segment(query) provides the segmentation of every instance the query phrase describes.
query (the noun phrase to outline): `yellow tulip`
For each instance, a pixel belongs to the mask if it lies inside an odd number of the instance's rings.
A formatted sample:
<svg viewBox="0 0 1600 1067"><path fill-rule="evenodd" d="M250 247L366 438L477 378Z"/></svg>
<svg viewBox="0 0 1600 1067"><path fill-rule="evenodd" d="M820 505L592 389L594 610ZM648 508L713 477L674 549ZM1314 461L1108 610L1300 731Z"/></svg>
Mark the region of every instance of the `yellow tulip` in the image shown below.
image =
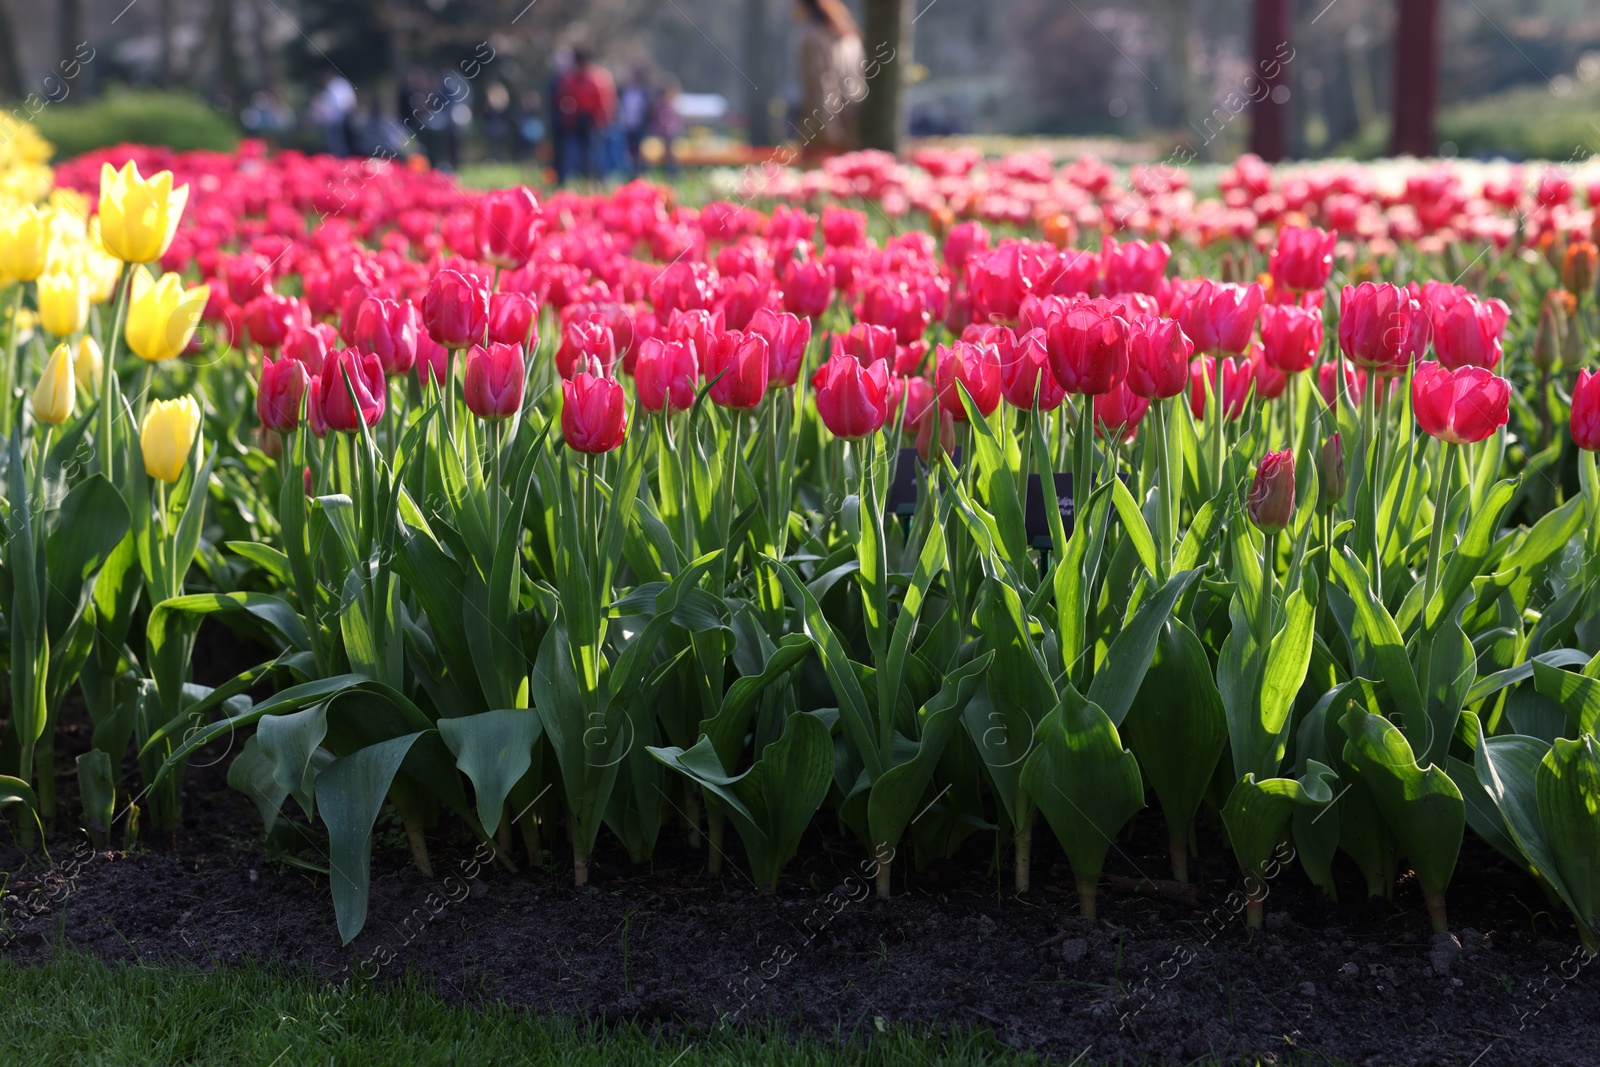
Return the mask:
<svg viewBox="0 0 1600 1067"><path fill-rule="evenodd" d="M39 319L45 330L58 337L69 336L83 329L88 321L90 302L89 288L83 279L72 274L63 272L42 274L37 281Z"/></svg>
<svg viewBox="0 0 1600 1067"><path fill-rule="evenodd" d="M145 361L154 362L170 359L182 353L191 340L209 297L209 287L204 285L185 291L177 273L166 273L156 282L145 267L139 266L134 269L125 333L128 346Z"/></svg>
<svg viewBox="0 0 1600 1067"><path fill-rule="evenodd" d="M186 184L174 190L171 171L163 171L148 179L141 177L134 162L130 159L120 172L103 163L98 211L101 239L108 251L119 259L131 263L148 263L158 260L169 249L188 198L189 188Z"/></svg>
<svg viewBox="0 0 1600 1067"><path fill-rule="evenodd" d="M141 448L147 475L170 483L177 482L183 471L195 441L201 417L199 407L191 394L172 400L157 400L152 402L141 429Z"/></svg>
<svg viewBox="0 0 1600 1067"><path fill-rule="evenodd" d="M33 411L36 421L51 425L57 425L72 417L76 396L74 385L73 351L70 345L63 343L57 346L47 363L33 394Z"/></svg>
<svg viewBox="0 0 1600 1067"><path fill-rule="evenodd" d="M73 364L75 378L80 386L87 392L93 395L99 392L104 359L101 348L92 335L85 334L78 343L76 354Z"/></svg>
<svg viewBox="0 0 1600 1067"><path fill-rule="evenodd" d="M45 267L50 235L50 212L30 206L20 206L0 215L0 271L22 281L31 281L39 277Z"/></svg>
<svg viewBox="0 0 1600 1067"><path fill-rule="evenodd" d="M86 285L89 291L91 303L95 305L105 304L113 298L123 265L121 261L102 251L97 244L85 246L81 258L81 266Z"/></svg>

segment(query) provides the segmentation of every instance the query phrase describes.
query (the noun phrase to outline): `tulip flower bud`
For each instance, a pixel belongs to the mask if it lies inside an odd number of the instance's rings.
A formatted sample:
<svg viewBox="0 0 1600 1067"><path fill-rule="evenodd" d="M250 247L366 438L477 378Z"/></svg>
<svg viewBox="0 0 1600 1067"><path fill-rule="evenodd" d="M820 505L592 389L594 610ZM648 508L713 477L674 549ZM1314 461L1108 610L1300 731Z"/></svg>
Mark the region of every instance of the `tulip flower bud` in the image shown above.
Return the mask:
<svg viewBox="0 0 1600 1067"><path fill-rule="evenodd" d="M1561 273L1563 287L1576 294L1581 294L1590 290L1594 285L1600 257L1600 248L1588 240L1577 240L1568 246L1563 257Z"/></svg>
<svg viewBox="0 0 1600 1067"><path fill-rule="evenodd" d="M418 330L416 308L408 301L399 301L368 297L357 310L353 344L362 352L375 355L387 376L394 377L406 374L415 362Z"/></svg>
<svg viewBox="0 0 1600 1067"><path fill-rule="evenodd" d="M951 346L938 345L935 366L935 389L939 407L959 423L969 421L957 383L965 387L979 413L986 418L997 408L1001 395L1001 371L998 352L995 346L958 341Z"/></svg>
<svg viewBox="0 0 1600 1067"><path fill-rule="evenodd" d="M678 411L688 410L693 404L698 390L699 371L695 347L690 341L671 341L651 336L640 343L635 366L634 378L639 402L648 412L657 413L667 409Z"/></svg>
<svg viewBox="0 0 1600 1067"><path fill-rule="evenodd" d="M0 277L8 276L19 281L31 281L39 278L45 269L50 240L51 210L28 206L0 208Z"/></svg>
<svg viewBox="0 0 1600 1067"><path fill-rule="evenodd" d="M322 372L328 353L336 348L339 337L336 329L330 323L317 323L310 326L297 326L289 331L280 348L283 355L295 359L304 364L310 376L319 376Z"/></svg>
<svg viewBox="0 0 1600 1067"><path fill-rule="evenodd" d="M1558 301L1552 300L1547 296L1542 306L1531 354L1532 362L1541 372L1548 374L1554 369L1560 358L1565 327L1565 315Z"/></svg>
<svg viewBox="0 0 1600 1067"><path fill-rule="evenodd" d="M106 162L102 165L98 212L100 238L107 252L126 263L147 264L161 259L171 245L188 198L190 188L186 185L173 189L173 173L164 170L147 179L140 177L135 161L129 160L119 172Z"/></svg>
<svg viewBox="0 0 1600 1067"><path fill-rule="evenodd" d="M57 425L72 417L76 396L74 383L72 347L64 342L56 347L43 369L33 395L33 415L38 422L49 425Z"/></svg>
<svg viewBox="0 0 1600 1067"><path fill-rule="evenodd" d="M1419 426L1429 435L1453 444L1475 443L1486 439L1508 421L1510 390L1510 383L1482 367L1468 365L1451 371L1436 362L1426 361L1418 364L1412 378L1412 405Z"/></svg>
<svg viewBox="0 0 1600 1067"><path fill-rule="evenodd" d="M1319 508L1325 512L1331 510L1337 501L1343 498L1347 484L1347 474L1341 436L1336 432L1324 441L1319 454L1318 472L1319 484Z"/></svg>
<svg viewBox="0 0 1600 1067"><path fill-rule="evenodd" d="M1126 442L1133 440L1142 419L1146 413L1151 401L1136 395L1128 387L1126 381L1118 381L1111 390L1097 399L1094 410L1096 432L1101 438Z"/></svg>
<svg viewBox="0 0 1600 1067"><path fill-rule="evenodd" d="M320 415L327 427L340 432L359 433L363 424L369 427L375 425L383 415L387 397L386 385L381 365L376 356L360 353L353 349L342 349L329 354L319 384L318 396Z"/></svg>
<svg viewBox="0 0 1600 1067"><path fill-rule="evenodd" d="M563 383L562 432L567 445L576 451L588 454L597 454L614 450L624 439L627 425L625 395L621 385L612 379L581 372Z"/></svg>
<svg viewBox="0 0 1600 1067"><path fill-rule="evenodd" d="M307 318L300 302L294 297L268 292L255 297L242 307L242 319L244 328L252 342L264 349L277 351L293 331L304 326Z"/></svg>
<svg viewBox="0 0 1600 1067"><path fill-rule="evenodd" d="M812 321L787 312L780 312L764 307L757 310L751 318L748 327L748 332L761 336L767 341L769 354L769 390L791 386L797 381L812 333Z"/></svg>
<svg viewBox="0 0 1600 1067"><path fill-rule="evenodd" d="M515 415L521 407L526 373L521 345L495 343L486 348L474 345L467 354L464 366L464 394L467 407L479 417L492 422Z"/></svg>
<svg viewBox="0 0 1600 1067"><path fill-rule="evenodd" d="M1428 314L1407 291L1391 284L1364 282L1357 286L1347 286L1342 289L1339 324L1339 343L1344 354L1359 366L1383 374L1402 374L1414 353L1408 345L1412 338L1414 317Z"/></svg>
<svg viewBox="0 0 1600 1067"><path fill-rule="evenodd" d="M1109 392L1115 383L1125 376L1131 344L1131 332L1127 320L1119 310L1102 301L1078 305L1050 318L1045 331L1050 364L1058 382L1067 393L1078 395L1103 395Z"/></svg>
<svg viewBox="0 0 1600 1067"><path fill-rule="evenodd" d="M1189 368L1194 346L1175 319L1141 316L1131 323L1129 353L1126 382L1134 394L1148 399L1169 398L1181 394L1189 382Z"/></svg>
<svg viewBox="0 0 1600 1067"><path fill-rule="evenodd" d="M974 339L979 343L994 345L1001 363L1002 394L1008 403L1022 410L1030 410L1036 402L1040 411L1053 411L1062 404L1066 394L1051 368L1045 331L1037 328L1019 333L1006 326L976 327Z"/></svg>
<svg viewBox="0 0 1600 1067"><path fill-rule="evenodd" d="M304 364L292 358L285 357L277 360L264 359L257 395L257 414L262 426L267 429L282 432L294 430L299 426L304 395L310 382L310 376Z"/></svg>
<svg viewBox="0 0 1600 1067"><path fill-rule="evenodd" d="M1301 292L1322 289L1332 272L1333 252L1337 238L1336 233L1314 228L1284 227L1278 235L1278 243L1271 256L1269 268L1274 284L1288 290Z"/></svg>
<svg viewBox="0 0 1600 1067"><path fill-rule="evenodd" d="M508 292L490 293L490 308L488 322L488 337L492 343L523 345L536 348L538 343L534 325L538 310L533 298L525 294Z"/></svg>
<svg viewBox="0 0 1600 1067"><path fill-rule="evenodd" d="M179 481L195 442L201 417L199 408L192 395L185 395L174 400L155 400L150 406L141 429L141 449L147 474L170 484Z"/></svg>
<svg viewBox="0 0 1600 1067"><path fill-rule="evenodd" d="M716 339L702 362L702 371L707 380L714 381L709 394L713 402L723 407L739 409L755 407L766 393L769 370L769 354L767 341L758 334L729 330Z"/></svg>
<svg viewBox="0 0 1600 1067"><path fill-rule="evenodd" d="M244 305L271 291L271 273L273 264L267 257L257 252L248 252L226 259L223 269L223 276L226 283L226 295L236 303Z"/></svg>
<svg viewBox="0 0 1600 1067"><path fill-rule="evenodd" d="M832 301L837 279L834 267L821 260L809 260L791 265L782 280L784 306L788 312L807 318L816 318L826 311Z"/></svg>
<svg viewBox="0 0 1600 1067"><path fill-rule="evenodd" d="M1573 389L1570 422L1571 433L1575 444L1580 448L1589 451L1600 451L1600 373L1580 369Z"/></svg>
<svg viewBox="0 0 1600 1067"><path fill-rule="evenodd" d="M848 440L861 440L883 428L889 412L888 393L889 373L886 362L878 361L865 368L858 361L844 353L832 357L813 377L818 413L827 429L837 437Z"/></svg>
<svg viewBox="0 0 1600 1067"><path fill-rule="evenodd" d="M76 382L87 392L94 393L99 392L104 360L100 346L91 335L85 334L78 343L73 366Z"/></svg>
<svg viewBox="0 0 1600 1067"><path fill-rule="evenodd" d="M487 332L489 311L489 293L475 280L455 270L442 270L432 279L423 302L422 313L429 333L435 341L448 349L460 349L483 342Z"/></svg>
<svg viewBox="0 0 1600 1067"><path fill-rule="evenodd" d="M149 362L159 362L176 357L185 350L193 336L209 297L209 287L204 285L185 291L177 274L164 274L159 281L153 281L148 270L140 264L134 268L125 329L125 339L129 347L141 358Z"/></svg>
<svg viewBox="0 0 1600 1067"><path fill-rule="evenodd" d="M1290 448L1279 451L1269 451L1260 462L1247 498L1247 511L1251 522L1265 533L1274 534L1282 531L1289 525L1294 511L1295 501L1294 457Z"/></svg>
<svg viewBox="0 0 1600 1067"><path fill-rule="evenodd" d="M90 306L90 294L88 286L82 278L68 272L53 272L40 275L36 283L37 289L39 320L44 329L56 337L67 337L83 329L87 325Z"/></svg>
<svg viewBox="0 0 1600 1067"><path fill-rule="evenodd" d="M476 241L479 253L485 261L506 269L516 269L525 265L531 257L543 228L543 216L533 191L525 186L490 192L477 206Z"/></svg>
<svg viewBox="0 0 1600 1067"><path fill-rule="evenodd" d="M1221 352L1242 356L1247 350L1265 298L1263 287L1258 283L1243 285L1202 280L1188 288L1174 305L1172 315L1180 321L1185 334L1193 341L1196 350L1210 353Z"/></svg>

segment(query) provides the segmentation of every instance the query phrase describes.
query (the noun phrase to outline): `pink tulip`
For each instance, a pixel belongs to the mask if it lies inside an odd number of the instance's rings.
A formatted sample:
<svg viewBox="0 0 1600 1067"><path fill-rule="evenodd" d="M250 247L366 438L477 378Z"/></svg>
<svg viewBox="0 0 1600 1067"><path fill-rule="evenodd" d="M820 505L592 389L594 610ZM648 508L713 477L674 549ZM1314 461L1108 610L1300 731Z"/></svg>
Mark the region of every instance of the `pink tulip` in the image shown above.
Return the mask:
<svg viewBox="0 0 1600 1067"><path fill-rule="evenodd" d="M468 350L464 366L464 396L467 407L480 418L491 421L508 418L517 413L522 403L526 372L521 345L493 343L486 348L474 346Z"/></svg>

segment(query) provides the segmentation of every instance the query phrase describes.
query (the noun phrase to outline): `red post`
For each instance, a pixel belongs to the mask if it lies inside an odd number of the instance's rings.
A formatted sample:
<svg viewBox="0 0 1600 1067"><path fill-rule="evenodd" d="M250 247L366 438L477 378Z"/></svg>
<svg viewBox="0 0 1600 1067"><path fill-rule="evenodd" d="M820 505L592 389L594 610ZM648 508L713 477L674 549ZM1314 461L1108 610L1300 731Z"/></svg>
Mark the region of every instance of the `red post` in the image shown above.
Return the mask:
<svg viewBox="0 0 1600 1067"><path fill-rule="evenodd" d="M1290 41L1292 26L1291 0L1255 0L1253 19L1253 51L1255 62L1251 81L1247 83L1252 104L1250 150L1267 162L1282 160L1287 155L1288 137L1289 72L1286 58L1294 55Z"/></svg>
<svg viewBox="0 0 1600 1067"><path fill-rule="evenodd" d="M1393 116L1390 152L1394 155L1432 156L1435 152L1434 114L1437 96L1438 0L1398 0L1398 15L1394 41Z"/></svg>

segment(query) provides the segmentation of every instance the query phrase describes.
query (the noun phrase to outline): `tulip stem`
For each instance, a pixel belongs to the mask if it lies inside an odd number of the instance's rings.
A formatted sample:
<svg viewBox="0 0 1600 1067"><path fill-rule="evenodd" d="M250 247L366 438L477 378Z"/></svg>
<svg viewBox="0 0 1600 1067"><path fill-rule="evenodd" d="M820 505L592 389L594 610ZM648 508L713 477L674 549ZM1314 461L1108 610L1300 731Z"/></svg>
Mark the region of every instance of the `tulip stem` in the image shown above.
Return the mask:
<svg viewBox="0 0 1600 1067"><path fill-rule="evenodd" d="M1226 448L1225 442L1227 417L1223 395L1223 353L1219 350L1214 358L1215 370L1215 390L1211 406L1214 411L1214 435L1211 443L1212 459L1212 491L1217 491L1224 484L1223 465Z"/></svg>
<svg viewBox="0 0 1600 1067"><path fill-rule="evenodd" d="M132 275L131 269L124 267L116 289L118 294L113 316L111 342L105 351L101 371L101 393L97 450L101 473L115 482L112 451L112 429L115 415L113 397L117 390L115 371L117 353Z"/></svg>
<svg viewBox="0 0 1600 1067"><path fill-rule="evenodd" d="M1170 575L1172 560L1172 542L1174 535L1172 527L1172 497L1173 491L1167 435L1167 400L1158 397L1153 403L1155 450L1158 484L1158 520L1157 543L1159 566L1158 578L1163 584Z"/></svg>
<svg viewBox="0 0 1600 1067"><path fill-rule="evenodd" d="M25 282L17 281L14 285L14 294L9 328L3 387L3 411L0 411L0 432L9 435L12 426L13 410L13 397L16 382L20 379L16 366L18 355L17 339L20 328L20 314L22 307Z"/></svg>

